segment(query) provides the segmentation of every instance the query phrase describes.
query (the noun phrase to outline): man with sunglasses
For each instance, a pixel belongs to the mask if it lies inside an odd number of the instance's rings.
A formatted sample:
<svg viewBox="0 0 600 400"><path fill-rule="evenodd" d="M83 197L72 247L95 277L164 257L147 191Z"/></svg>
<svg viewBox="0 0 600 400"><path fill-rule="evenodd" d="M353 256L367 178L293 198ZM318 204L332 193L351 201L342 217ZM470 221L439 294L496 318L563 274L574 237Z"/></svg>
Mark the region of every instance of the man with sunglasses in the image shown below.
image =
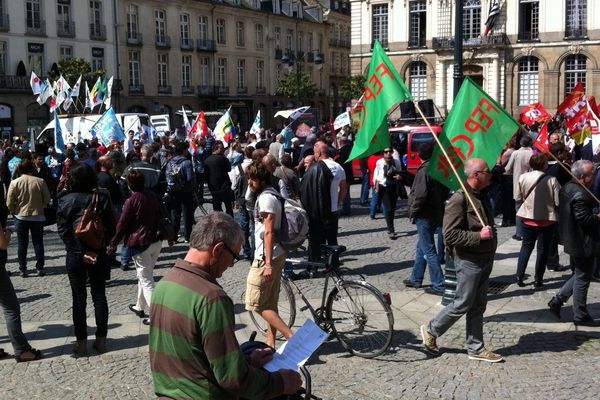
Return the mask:
<svg viewBox="0 0 600 400"><path fill-rule="evenodd" d="M184 259L178 259L173 267L156 286L153 293L150 314L149 354L155 393L160 398L217 398L221 399L254 398L269 399L285 394L294 394L301 385L301 377L296 371L284 370L271 373L259 368L272 358L272 349L255 350L248 359L240 350L235 334L234 303L217 282L224 272L238 261L243 238L243 233L233 218L223 212L215 212L201 219L194 225L190 239L190 248Z"/></svg>
<svg viewBox="0 0 600 400"><path fill-rule="evenodd" d="M483 315L486 308L489 280L498 241L492 227L494 220L490 200L483 190L491 184L492 176L484 160L476 157L466 162L464 168L466 190L473 203L469 202L463 189L457 190L447 203L443 220L443 232L445 242L453 256L457 277L457 286L454 300L438 313L439 314L426 324L420 327L421 334L426 351L435 355L440 354L436 341L466 313L466 346L469 359L494 363L504 360L501 356L485 348L483 337ZM483 226L477 214L483 218ZM476 214L473 204L477 210Z"/></svg>

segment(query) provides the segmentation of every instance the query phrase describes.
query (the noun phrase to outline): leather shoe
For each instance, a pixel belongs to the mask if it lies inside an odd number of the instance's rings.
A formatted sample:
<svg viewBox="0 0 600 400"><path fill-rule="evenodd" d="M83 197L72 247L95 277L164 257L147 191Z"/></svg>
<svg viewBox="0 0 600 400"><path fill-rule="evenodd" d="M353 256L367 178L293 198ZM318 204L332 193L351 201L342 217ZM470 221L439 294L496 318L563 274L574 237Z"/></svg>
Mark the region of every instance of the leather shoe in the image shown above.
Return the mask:
<svg viewBox="0 0 600 400"><path fill-rule="evenodd" d="M551 313L558 319L560 320L561 318L561 312L562 304L557 301L555 297L553 297L547 304L549 308Z"/></svg>
<svg viewBox="0 0 600 400"><path fill-rule="evenodd" d="M559 264L555 266L548 266L547 268L549 271L560 272L566 271L570 269L570 267Z"/></svg>
<svg viewBox="0 0 600 400"><path fill-rule="evenodd" d="M519 287L524 287L527 285L523 282L525 281L522 279L517 278L516 282Z"/></svg>
<svg viewBox="0 0 600 400"><path fill-rule="evenodd" d="M144 318L142 321L143 324L147 326L151 325L150 324L150 319L148 318Z"/></svg>
<svg viewBox="0 0 600 400"><path fill-rule="evenodd" d="M513 239L517 241L521 241L523 240L522 236L516 234L512 236L512 240Z"/></svg>
<svg viewBox="0 0 600 400"><path fill-rule="evenodd" d="M427 293L433 295L441 296L445 293L444 292L443 290L437 290L430 287L429 287L425 289L425 293Z"/></svg>
<svg viewBox="0 0 600 400"><path fill-rule="evenodd" d="M142 310L138 310L136 309L134 304L130 304L128 307L130 311L131 311L140 318L146 318L149 316Z"/></svg>
<svg viewBox="0 0 600 400"><path fill-rule="evenodd" d="M421 288L421 284L414 283L409 279L405 279L404 281L403 279L403 284L407 287L411 288L420 289Z"/></svg>
<svg viewBox="0 0 600 400"><path fill-rule="evenodd" d="M585 319L581 321L574 321L574 324L577 326L596 327L600 327L600 320L598 321L594 320L594 319L590 317L587 319Z"/></svg>

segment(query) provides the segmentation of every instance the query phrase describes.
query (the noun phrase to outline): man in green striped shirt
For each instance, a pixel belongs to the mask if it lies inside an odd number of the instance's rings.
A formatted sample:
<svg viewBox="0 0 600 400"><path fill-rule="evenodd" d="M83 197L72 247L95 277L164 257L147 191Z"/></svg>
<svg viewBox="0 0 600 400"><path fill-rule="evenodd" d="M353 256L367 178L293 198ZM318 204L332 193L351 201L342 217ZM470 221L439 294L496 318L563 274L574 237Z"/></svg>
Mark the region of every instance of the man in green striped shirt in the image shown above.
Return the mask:
<svg viewBox="0 0 600 400"><path fill-rule="evenodd" d="M255 350L248 359L241 351L234 332L234 318L233 303L216 280L239 259L238 255L243 241L243 233L233 218L223 212L215 212L201 219L193 228L190 239L190 248L184 259L178 259L173 267L156 286L153 293L150 314L151 325L149 338L150 360L155 392L161 398L184 399L269 399L285 394L294 394L301 385L300 375L295 371L281 370L272 374L259 368L272 358L270 349Z"/></svg>

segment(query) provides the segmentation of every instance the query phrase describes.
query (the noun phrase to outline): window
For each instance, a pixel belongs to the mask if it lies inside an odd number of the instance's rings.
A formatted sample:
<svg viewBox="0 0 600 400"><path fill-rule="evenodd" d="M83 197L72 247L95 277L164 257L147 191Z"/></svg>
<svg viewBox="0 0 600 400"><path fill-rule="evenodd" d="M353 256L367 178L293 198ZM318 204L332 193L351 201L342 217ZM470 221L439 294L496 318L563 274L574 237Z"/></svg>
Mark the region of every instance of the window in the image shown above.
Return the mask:
<svg viewBox="0 0 600 400"><path fill-rule="evenodd" d="M192 56L188 55L184 55L183 57L182 55L182 87L185 88L191 88L191 72Z"/></svg>
<svg viewBox="0 0 600 400"><path fill-rule="evenodd" d="M257 60L256 65L256 87L259 88L264 88L264 61L262 60Z"/></svg>
<svg viewBox="0 0 600 400"><path fill-rule="evenodd" d="M410 66L409 71L410 75L409 79L410 85L410 91L413 96L415 100L422 100L427 98L427 65L423 62L413 62Z"/></svg>
<svg viewBox="0 0 600 400"><path fill-rule="evenodd" d="M155 10L154 15L155 13L155 26L156 44L166 44L167 39L166 38L166 15L164 10Z"/></svg>
<svg viewBox="0 0 600 400"><path fill-rule="evenodd" d="M90 1L90 24L91 30L93 35L98 36L103 36L102 15L102 3L99 1Z"/></svg>
<svg viewBox="0 0 600 400"><path fill-rule="evenodd" d="M158 86L165 89L168 85L168 54L158 54L157 74Z"/></svg>
<svg viewBox="0 0 600 400"><path fill-rule="evenodd" d="M91 60L91 64L92 72L94 71L103 70L104 68L104 49L102 48L98 48L92 47L91 50L92 56Z"/></svg>
<svg viewBox="0 0 600 400"><path fill-rule="evenodd" d="M127 21L127 36L128 40L138 40L139 33L138 28L139 21L138 20L138 7L135 5L129 5L127 11L127 15L126 19Z"/></svg>
<svg viewBox="0 0 600 400"><path fill-rule="evenodd" d="M275 27L274 30L274 36L275 48L277 49L281 49L281 28L279 27Z"/></svg>
<svg viewBox="0 0 600 400"><path fill-rule="evenodd" d="M304 46L304 32L300 31L298 32L297 43L297 50L299 51L303 51L305 47Z"/></svg>
<svg viewBox="0 0 600 400"><path fill-rule="evenodd" d="M289 29L288 29L286 33L286 49L293 50L294 50L293 41L293 30Z"/></svg>
<svg viewBox="0 0 600 400"><path fill-rule="evenodd" d="M216 25L217 43L220 44L226 44L225 22L225 20L223 19L217 19L216 21Z"/></svg>
<svg viewBox="0 0 600 400"><path fill-rule="evenodd" d="M71 27L71 13L70 4L57 4L57 21L59 33L73 33Z"/></svg>
<svg viewBox="0 0 600 400"><path fill-rule="evenodd" d="M39 74L43 73L44 69L44 49L43 44L33 43L28 43L28 51L27 62L28 70L37 72L39 76Z"/></svg>
<svg viewBox="0 0 600 400"><path fill-rule="evenodd" d="M244 59L240 59L238 60L237 73L237 86L238 90L242 89L243 91L246 87L245 72L245 61Z"/></svg>
<svg viewBox="0 0 600 400"><path fill-rule="evenodd" d="M524 106L538 101L539 95L539 65L537 58L529 56L520 60L518 66L518 89L519 105Z"/></svg>
<svg viewBox="0 0 600 400"><path fill-rule="evenodd" d="M141 82L140 58L140 53L137 51L129 51L129 61L128 59L129 66L129 85L132 87L139 87Z"/></svg>
<svg viewBox="0 0 600 400"><path fill-rule="evenodd" d="M409 47L422 47L426 46L426 5L425 0L416 0L410 1L409 18Z"/></svg>
<svg viewBox="0 0 600 400"><path fill-rule="evenodd" d="M569 94L571 90L578 82L582 83L585 91L586 83L586 67L587 59L584 55L578 54L574 54L569 56L565 59L565 69L564 73L565 79L565 96Z"/></svg>
<svg viewBox="0 0 600 400"><path fill-rule="evenodd" d="M0 41L0 75L5 75L7 71L6 72L7 58L7 46L6 42L2 41Z"/></svg>
<svg viewBox="0 0 600 400"><path fill-rule="evenodd" d="M199 16L199 35L200 35L199 39L203 41L208 40L208 17L206 16Z"/></svg>
<svg viewBox="0 0 600 400"><path fill-rule="evenodd" d="M181 14L180 17L180 37L182 45L189 45L190 41L190 32L189 19L189 15L185 14Z"/></svg>
<svg viewBox="0 0 600 400"><path fill-rule="evenodd" d="M73 57L73 47L71 46L59 46L59 60L63 60L68 59Z"/></svg>
<svg viewBox="0 0 600 400"><path fill-rule="evenodd" d="M568 38L581 38L587 36L586 22L587 16L587 0L566 0L566 13L565 36Z"/></svg>
<svg viewBox="0 0 600 400"><path fill-rule="evenodd" d="M372 36L373 44L375 40L379 40L382 46L386 47L388 44L388 6L389 5L385 4L372 5Z"/></svg>
<svg viewBox="0 0 600 400"><path fill-rule="evenodd" d="M478 40L481 33L481 0L465 0L463 8L463 40L466 42L474 40Z"/></svg>
<svg viewBox="0 0 600 400"><path fill-rule="evenodd" d="M26 0L26 25L28 29L38 30L42 28L41 11L40 0Z"/></svg>
<svg viewBox="0 0 600 400"><path fill-rule="evenodd" d="M237 22L236 23L236 45L239 47L244 47L245 45L245 35L244 28L245 30L244 23L239 21Z"/></svg>
<svg viewBox="0 0 600 400"><path fill-rule="evenodd" d="M209 71L209 58L207 57L203 57L201 58L200 59L200 78L201 82L200 82L202 87L208 87L209 85L209 76L210 78Z"/></svg>
<svg viewBox="0 0 600 400"><path fill-rule="evenodd" d="M227 77L226 73L227 67L227 59L225 58L218 58L217 75L217 83L219 88L224 88L226 87Z"/></svg>
<svg viewBox="0 0 600 400"><path fill-rule="evenodd" d="M260 49L264 48L264 35L263 26L259 24L257 24L256 26L255 24L256 40L256 48Z"/></svg>
<svg viewBox="0 0 600 400"><path fill-rule="evenodd" d="M539 0L520 0L519 11L519 26L518 39L522 41L534 40L538 40L539 22Z"/></svg>

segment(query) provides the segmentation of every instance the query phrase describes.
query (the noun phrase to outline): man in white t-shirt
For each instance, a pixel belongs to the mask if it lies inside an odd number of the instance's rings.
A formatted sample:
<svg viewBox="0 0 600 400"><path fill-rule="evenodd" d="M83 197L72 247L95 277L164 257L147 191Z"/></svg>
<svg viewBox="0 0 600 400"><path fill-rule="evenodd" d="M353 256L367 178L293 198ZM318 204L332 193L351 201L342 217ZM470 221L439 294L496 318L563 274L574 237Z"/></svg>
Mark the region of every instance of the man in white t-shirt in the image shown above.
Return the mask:
<svg viewBox="0 0 600 400"><path fill-rule="evenodd" d="M278 314L277 309L282 270L286 260L286 251L278 242L275 232L280 230L283 211L282 203L270 185L271 175L265 166L259 161L249 165L245 171L249 189L257 195L254 211L255 228L255 248L254 259L247 278L245 305L246 310L257 312L267 323L267 332L266 343L272 347L275 346L276 331L280 331L286 339L292 336L292 332Z"/></svg>

